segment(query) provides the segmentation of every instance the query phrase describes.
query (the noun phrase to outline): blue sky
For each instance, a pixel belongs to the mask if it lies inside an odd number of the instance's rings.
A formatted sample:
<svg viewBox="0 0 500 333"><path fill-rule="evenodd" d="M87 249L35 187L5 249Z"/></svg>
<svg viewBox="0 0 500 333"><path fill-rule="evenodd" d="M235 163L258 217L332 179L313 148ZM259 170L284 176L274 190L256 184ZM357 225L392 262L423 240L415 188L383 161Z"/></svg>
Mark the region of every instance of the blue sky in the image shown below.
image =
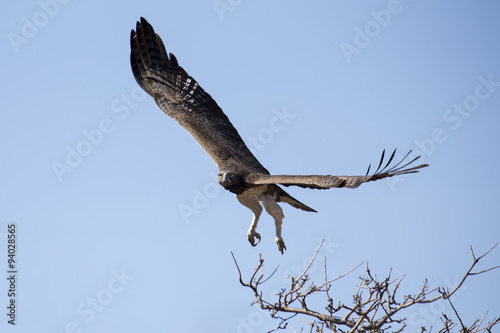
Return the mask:
<svg viewBox="0 0 500 333"><path fill-rule="evenodd" d="M9 4L9 8L1 11L3 80L0 148L3 156L0 177L0 268L7 275L7 226L16 223L18 264L17 330L23 332L166 332L264 332L278 324L251 303L252 293L239 285L231 251L248 277L262 252L269 273L279 264L279 271L262 292L269 295L285 285L286 276L302 268L324 238L320 257L327 257L330 276L339 275L361 262L369 261L372 271L383 277L392 266L394 278L405 274L403 292L416 293L426 277L432 286L451 286L471 265L470 244L480 254L500 240L498 151L500 92L499 4L495 1L439 3L424 0L373 1L369 3L276 1L135 1L115 2L44 0ZM411 177L366 184L356 190L336 189L322 192L289 187L288 192L320 213L312 214L284 205L283 236L288 249L282 257L275 246L273 218L263 213L258 229L263 239L255 249L245 240L252 213L213 181L218 168L190 136L137 87L129 66L129 34L139 17L145 16L185 69L215 98L265 167L275 174L364 174L369 163L376 164L383 149L398 149L400 156L413 148L430 167ZM498 271L470 279L453 302L468 322L490 310L489 319L500 314ZM408 331L417 331L421 325L439 326L439 313L452 310L444 303L408 310ZM334 286L337 298L349 305L361 268ZM479 263L483 269L500 263L500 248ZM6 312L8 284L0 282L1 308ZM14 331L2 312L0 331ZM321 270L316 266L310 276L321 280ZM298 319L291 324L296 330L305 323Z"/></svg>

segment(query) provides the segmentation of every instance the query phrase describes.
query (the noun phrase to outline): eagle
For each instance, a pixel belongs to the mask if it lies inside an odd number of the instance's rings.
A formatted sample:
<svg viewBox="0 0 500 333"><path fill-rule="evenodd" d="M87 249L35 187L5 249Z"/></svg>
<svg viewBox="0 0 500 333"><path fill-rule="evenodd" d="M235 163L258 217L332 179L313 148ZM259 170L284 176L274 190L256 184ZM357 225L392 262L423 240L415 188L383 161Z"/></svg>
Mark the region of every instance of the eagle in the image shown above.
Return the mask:
<svg viewBox="0 0 500 333"><path fill-rule="evenodd" d="M239 134L226 115L213 98L181 67L173 54L166 51L164 44L147 20L141 17L130 37L131 48L130 61L133 74L139 86L151 96L164 113L178 122L184 129L188 131L211 158L219 169L218 183L227 190L235 194L238 201L253 212L253 218L247 234L248 240L253 247L261 241L261 236L256 230L263 208L274 218L276 232L275 239L279 251L283 254L286 248L282 235L283 212L278 202L288 203L295 208L310 212L317 211L294 198L278 185L317 189L342 188L356 188L364 183L398 175L414 173L429 165L411 166L420 156L406 162L411 151L398 163L391 165L395 155L396 149L384 164L385 149L383 152L378 167L372 175L369 166L365 176L303 175L273 175L259 162L246 145Z"/></svg>

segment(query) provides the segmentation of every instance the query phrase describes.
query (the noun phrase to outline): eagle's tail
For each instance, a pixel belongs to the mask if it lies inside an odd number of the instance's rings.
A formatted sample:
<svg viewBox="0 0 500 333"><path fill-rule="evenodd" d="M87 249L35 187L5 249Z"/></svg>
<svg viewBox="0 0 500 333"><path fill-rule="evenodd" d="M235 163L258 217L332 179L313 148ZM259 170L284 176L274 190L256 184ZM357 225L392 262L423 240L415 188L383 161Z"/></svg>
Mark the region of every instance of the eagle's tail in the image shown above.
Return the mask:
<svg viewBox="0 0 500 333"><path fill-rule="evenodd" d="M287 192L280 188L281 191L278 200L280 202L285 202L298 209L301 209L305 211L313 212L317 212L317 211L310 207L302 203L287 193Z"/></svg>

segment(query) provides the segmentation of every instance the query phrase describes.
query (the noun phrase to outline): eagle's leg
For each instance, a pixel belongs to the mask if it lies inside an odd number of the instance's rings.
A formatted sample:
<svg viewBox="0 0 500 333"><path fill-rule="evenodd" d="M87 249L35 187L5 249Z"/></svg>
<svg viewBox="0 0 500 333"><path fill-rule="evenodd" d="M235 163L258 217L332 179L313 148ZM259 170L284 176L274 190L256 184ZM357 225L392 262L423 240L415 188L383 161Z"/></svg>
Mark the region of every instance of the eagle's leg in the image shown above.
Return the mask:
<svg viewBox="0 0 500 333"><path fill-rule="evenodd" d="M282 227L282 221L284 217L284 214L281 207L273 200L264 196L263 204L267 212L274 218L276 231L276 235L275 240L277 244L279 251L283 254L286 249L285 244L281 235Z"/></svg>
<svg viewBox="0 0 500 333"><path fill-rule="evenodd" d="M247 234L248 240L252 246L256 246L260 242L261 238L260 234L256 232L257 225L262 211L262 207L260 203L256 200L239 196L238 194L236 197L240 203L250 209L253 213L253 219L250 227Z"/></svg>

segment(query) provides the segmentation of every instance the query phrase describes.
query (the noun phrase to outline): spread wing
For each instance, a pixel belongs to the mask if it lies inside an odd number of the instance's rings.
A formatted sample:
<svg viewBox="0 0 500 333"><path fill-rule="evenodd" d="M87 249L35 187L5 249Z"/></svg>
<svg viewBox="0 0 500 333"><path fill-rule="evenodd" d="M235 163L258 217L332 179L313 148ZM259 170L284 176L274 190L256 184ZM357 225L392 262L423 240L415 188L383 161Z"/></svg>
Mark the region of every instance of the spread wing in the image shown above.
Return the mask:
<svg viewBox="0 0 500 333"><path fill-rule="evenodd" d="M370 169L370 165L365 176L343 176L321 175L277 175L253 174L249 175L244 179L251 184L280 184L286 186L297 186L305 188L321 189L338 188L356 188L363 183L377 180L394 176L418 172L420 168L428 167L427 163L412 167L410 165L422 156L418 156L409 162L403 164L406 159L409 155L411 151L399 162L393 166L389 167L395 156L396 149L392 154L383 168L385 154L384 150L377 170L371 175L369 175Z"/></svg>
<svg viewBox="0 0 500 333"><path fill-rule="evenodd" d="M269 174L247 147L237 131L211 96L180 66L172 52L168 55L161 39L154 31L152 26L142 17L140 21L136 24L136 31L131 30L131 65L134 76L141 88L154 98L157 104L166 114L174 119L192 135L213 160L219 169L227 169L235 166L242 167L249 171L264 174Z"/></svg>

